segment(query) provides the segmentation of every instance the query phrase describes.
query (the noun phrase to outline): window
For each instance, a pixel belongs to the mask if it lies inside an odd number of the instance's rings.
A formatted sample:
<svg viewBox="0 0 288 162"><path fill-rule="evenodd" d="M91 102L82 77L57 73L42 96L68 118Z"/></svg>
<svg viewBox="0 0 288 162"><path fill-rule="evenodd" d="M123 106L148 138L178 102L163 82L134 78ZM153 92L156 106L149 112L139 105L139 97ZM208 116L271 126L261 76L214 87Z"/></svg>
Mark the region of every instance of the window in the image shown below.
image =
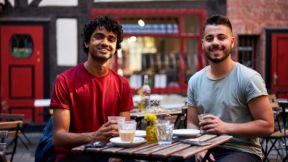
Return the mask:
<svg viewBox="0 0 288 162"><path fill-rule="evenodd" d="M256 60L257 48L258 36L254 36L248 35L250 36L244 35L240 35L239 38L238 56L238 58L239 62L246 66L251 68L256 69Z"/></svg>
<svg viewBox="0 0 288 162"><path fill-rule="evenodd" d="M10 50L13 57L18 58L27 58L32 56L33 48L33 42L31 36L27 34L14 34L16 35L12 35L10 42Z"/></svg>
<svg viewBox="0 0 288 162"><path fill-rule="evenodd" d="M187 90L187 83L189 78L197 71L203 67L203 62L198 63L202 56L201 41L201 31L205 17L205 11L199 10L156 9L102 9L98 9L92 10L92 17L108 14L116 17L123 26L124 36L122 47L118 52L113 63L113 68L118 71L119 74L123 74L130 82L130 86L134 89L140 88L143 83L143 78L146 73L149 77L149 82L152 89L152 93L179 93L186 94Z"/></svg>

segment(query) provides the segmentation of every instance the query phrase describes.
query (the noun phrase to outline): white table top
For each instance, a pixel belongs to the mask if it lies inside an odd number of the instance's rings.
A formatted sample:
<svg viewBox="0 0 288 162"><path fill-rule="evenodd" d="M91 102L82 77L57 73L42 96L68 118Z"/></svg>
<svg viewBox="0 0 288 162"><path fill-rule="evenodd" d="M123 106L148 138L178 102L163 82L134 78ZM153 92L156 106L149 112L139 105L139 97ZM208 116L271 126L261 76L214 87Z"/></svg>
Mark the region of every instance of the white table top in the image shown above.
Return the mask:
<svg viewBox="0 0 288 162"><path fill-rule="evenodd" d="M35 99L34 103L34 107L49 107L50 105L50 99Z"/></svg>

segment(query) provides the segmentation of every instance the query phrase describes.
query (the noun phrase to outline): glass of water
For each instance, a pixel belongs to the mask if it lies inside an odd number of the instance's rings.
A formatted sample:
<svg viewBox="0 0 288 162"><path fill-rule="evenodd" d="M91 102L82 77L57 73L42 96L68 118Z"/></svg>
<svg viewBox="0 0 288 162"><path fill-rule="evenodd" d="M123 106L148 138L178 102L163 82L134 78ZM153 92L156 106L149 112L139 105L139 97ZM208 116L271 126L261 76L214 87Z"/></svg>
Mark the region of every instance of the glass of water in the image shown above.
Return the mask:
<svg viewBox="0 0 288 162"><path fill-rule="evenodd" d="M164 145L171 144L172 142L172 138L173 134L174 124L166 123L160 124L162 123L157 123L155 127L155 131L157 139L159 145Z"/></svg>
<svg viewBox="0 0 288 162"><path fill-rule="evenodd" d="M198 117L199 123L204 121L205 120L205 116L208 114L199 114ZM204 131L200 126L199 124L200 133L203 134L204 134Z"/></svg>

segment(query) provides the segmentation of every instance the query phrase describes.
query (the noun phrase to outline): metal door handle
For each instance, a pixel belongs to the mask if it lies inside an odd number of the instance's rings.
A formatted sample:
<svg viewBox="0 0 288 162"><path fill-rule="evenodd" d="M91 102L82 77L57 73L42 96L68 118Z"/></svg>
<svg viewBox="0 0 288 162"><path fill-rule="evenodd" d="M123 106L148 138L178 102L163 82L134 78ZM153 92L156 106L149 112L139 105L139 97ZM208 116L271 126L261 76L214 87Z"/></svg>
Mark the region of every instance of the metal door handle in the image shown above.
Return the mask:
<svg viewBox="0 0 288 162"><path fill-rule="evenodd" d="M273 84L276 85L277 84L278 76L276 73L274 73L273 78Z"/></svg>

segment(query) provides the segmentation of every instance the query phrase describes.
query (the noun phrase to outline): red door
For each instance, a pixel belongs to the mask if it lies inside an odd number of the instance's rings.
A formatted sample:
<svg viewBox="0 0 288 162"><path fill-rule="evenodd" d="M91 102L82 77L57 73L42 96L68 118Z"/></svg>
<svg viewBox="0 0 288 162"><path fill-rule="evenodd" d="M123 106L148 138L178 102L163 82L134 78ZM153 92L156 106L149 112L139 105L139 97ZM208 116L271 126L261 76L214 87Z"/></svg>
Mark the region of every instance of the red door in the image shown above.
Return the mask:
<svg viewBox="0 0 288 162"><path fill-rule="evenodd" d="M272 91L277 92L284 92L288 93L288 75L287 71L288 67L288 34L272 34L272 53L271 68L272 66L271 73L271 87Z"/></svg>
<svg viewBox="0 0 288 162"><path fill-rule="evenodd" d="M9 108L6 112L13 113L21 113L25 115L25 118L34 122L43 122L43 116L41 116L43 110L38 108L34 109L34 100L38 98L43 98L43 26L0 26L1 48L1 94L2 100L6 100L8 102Z"/></svg>

